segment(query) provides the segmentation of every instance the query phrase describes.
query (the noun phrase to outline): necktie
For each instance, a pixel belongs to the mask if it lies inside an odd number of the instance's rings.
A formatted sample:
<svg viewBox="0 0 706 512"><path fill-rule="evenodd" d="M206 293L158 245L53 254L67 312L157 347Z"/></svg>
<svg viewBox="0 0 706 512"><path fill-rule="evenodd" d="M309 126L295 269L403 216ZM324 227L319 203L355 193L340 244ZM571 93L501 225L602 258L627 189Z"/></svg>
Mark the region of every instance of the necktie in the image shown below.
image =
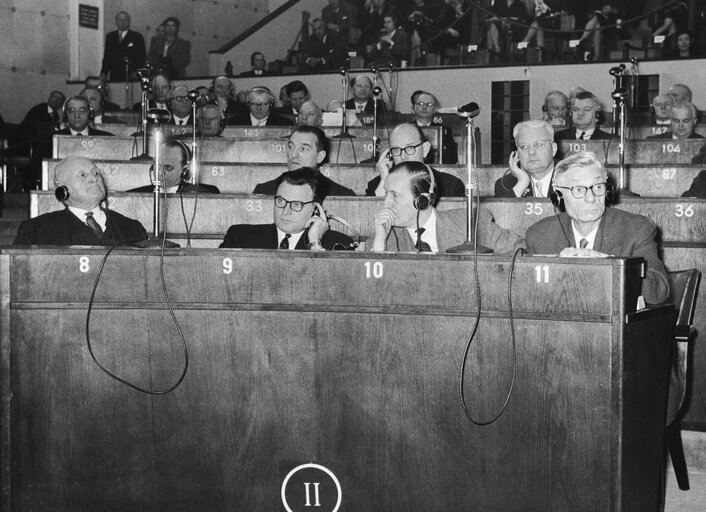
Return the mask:
<svg viewBox="0 0 706 512"><path fill-rule="evenodd" d="M168 52L170 45L170 43L166 41L164 46L162 55L163 57L167 57Z"/></svg>
<svg viewBox="0 0 706 512"><path fill-rule="evenodd" d="M584 238L582 238L579 242L579 248L585 249L588 245L588 240Z"/></svg>
<svg viewBox="0 0 706 512"><path fill-rule="evenodd" d="M178 124L183 126L184 124L184 120L180 120L179 122L180 123Z"/></svg>
<svg viewBox="0 0 706 512"><path fill-rule="evenodd" d="M535 182L534 187L534 196L537 197L544 197L542 190L542 186L541 182Z"/></svg>
<svg viewBox="0 0 706 512"><path fill-rule="evenodd" d="M289 249L289 238L291 238L291 234L287 233L279 245L279 249L285 250Z"/></svg>
<svg viewBox="0 0 706 512"><path fill-rule="evenodd" d="M420 252L431 252L431 249L428 243L422 241L422 235L426 228L420 228L416 230L417 236L417 240L415 245L415 249L416 249Z"/></svg>
<svg viewBox="0 0 706 512"><path fill-rule="evenodd" d="M121 43L124 38L124 34L121 30L119 33L119 42Z"/></svg>
<svg viewBox="0 0 706 512"><path fill-rule="evenodd" d="M86 223L94 232L99 238L103 236L103 231L98 223L94 218L93 212L86 212Z"/></svg>
<svg viewBox="0 0 706 512"><path fill-rule="evenodd" d="M584 140L585 136L585 131L582 131L580 136L579 139L580 140Z"/></svg>

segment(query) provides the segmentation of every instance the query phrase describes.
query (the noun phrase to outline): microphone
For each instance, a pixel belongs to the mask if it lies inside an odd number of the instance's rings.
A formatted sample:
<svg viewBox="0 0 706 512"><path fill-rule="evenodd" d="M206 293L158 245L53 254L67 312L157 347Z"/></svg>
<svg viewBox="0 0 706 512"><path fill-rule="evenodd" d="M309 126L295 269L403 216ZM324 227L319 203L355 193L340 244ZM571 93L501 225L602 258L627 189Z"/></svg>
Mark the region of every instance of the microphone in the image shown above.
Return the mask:
<svg viewBox="0 0 706 512"><path fill-rule="evenodd" d="M378 95L379 97L382 93L382 88L379 86L375 86L372 90L373 95L377 97Z"/></svg>
<svg viewBox="0 0 706 512"><path fill-rule="evenodd" d="M371 73L375 74L374 75L378 73L378 68L373 65L371 65L369 69Z"/></svg>
<svg viewBox="0 0 706 512"><path fill-rule="evenodd" d="M609 71L609 74L616 76L624 71L626 67L625 64L620 64L619 66L611 68Z"/></svg>
<svg viewBox="0 0 706 512"><path fill-rule="evenodd" d="M169 111L164 109L158 109L154 108L148 110L147 115L147 119L155 123L159 124L163 124L169 121L171 115Z"/></svg>
<svg viewBox="0 0 706 512"><path fill-rule="evenodd" d="M136 70L137 77L141 79L148 78L149 74L149 69L145 67L144 68L140 68Z"/></svg>
<svg viewBox="0 0 706 512"><path fill-rule="evenodd" d="M129 58L130 57L124 57L123 59L123 63L126 64L130 64L131 62Z"/></svg>
<svg viewBox="0 0 706 512"><path fill-rule="evenodd" d="M636 65L638 64L638 59L635 57L634 57L630 58L630 60L631 64Z"/></svg>
<svg viewBox="0 0 706 512"><path fill-rule="evenodd" d="M480 109L479 105L475 102L471 102L459 107L458 108L457 116L464 118L473 118L479 115Z"/></svg>
<svg viewBox="0 0 706 512"><path fill-rule="evenodd" d="M348 73L348 72L345 67L341 67L339 70L340 75L342 76L346 76Z"/></svg>
<svg viewBox="0 0 706 512"><path fill-rule="evenodd" d="M193 103L199 100L201 96L198 90L194 89L190 89L187 94L187 98Z"/></svg>
<svg viewBox="0 0 706 512"><path fill-rule="evenodd" d="M611 93L611 97L615 100L623 100L628 96L628 92L627 88L623 87L615 90Z"/></svg>

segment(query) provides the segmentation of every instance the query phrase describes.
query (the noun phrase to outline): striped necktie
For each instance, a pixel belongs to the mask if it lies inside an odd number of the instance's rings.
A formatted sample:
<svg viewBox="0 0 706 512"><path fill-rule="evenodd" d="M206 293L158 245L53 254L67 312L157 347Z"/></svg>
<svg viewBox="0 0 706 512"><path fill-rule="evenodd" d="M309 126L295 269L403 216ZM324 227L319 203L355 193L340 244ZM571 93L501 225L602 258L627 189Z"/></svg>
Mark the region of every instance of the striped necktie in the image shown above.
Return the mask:
<svg viewBox="0 0 706 512"><path fill-rule="evenodd" d="M88 211L90 212L86 212L86 223L94 232L100 239L103 234L103 230L95 219L93 212Z"/></svg>
<svg viewBox="0 0 706 512"><path fill-rule="evenodd" d="M420 228L416 230L417 236L417 240L415 245L415 249L416 249L420 252L431 252L430 245L422 240L422 235L426 228Z"/></svg>
<svg viewBox="0 0 706 512"><path fill-rule="evenodd" d="M582 238L579 242L579 248L585 249L588 245L588 240L584 238Z"/></svg>

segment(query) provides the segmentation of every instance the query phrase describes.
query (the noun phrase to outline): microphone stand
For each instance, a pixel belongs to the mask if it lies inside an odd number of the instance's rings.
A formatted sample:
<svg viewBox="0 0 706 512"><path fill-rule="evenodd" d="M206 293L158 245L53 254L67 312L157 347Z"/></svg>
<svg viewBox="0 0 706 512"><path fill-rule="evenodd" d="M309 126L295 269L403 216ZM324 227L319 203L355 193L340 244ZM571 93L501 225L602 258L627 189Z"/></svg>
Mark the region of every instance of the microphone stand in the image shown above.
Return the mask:
<svg viewBox="0 0 706 512"><path fill-rule="evenodd" d="M613 90L616 91L623 88L623 74L624 66L623 65L612 68L609 72L613 78ZM618 136L622 134L616 132L616 130L620 130L622 133L622 127L620 127L619 113L618 111L619 109L618 100L614 98L614 106L612 115L613 129L613 134Z"/></svg>
<svg viewBox="0 0 706 512"><path fill-rule="evenodd" d="M129 75L130 59L127 57L124 58L125 70L125 106L126 110L130 110L131 106L130 107L130 102L131 96L130 98L129 83Z"/></svg>
<svg viewBox="0 0 706 512"><path fill-rule="evenodd" d="M199 165L200 157L197 142L197 129L196 125L197 107L197 103L200 97L200 93L195 90L189 90L188 97L192 104L192 133L191 150L190 175L190 183L196 186L198 185Z"/></svg>
<svg viewBox="0 0 706 512"><path fill-rule="evenodd" d="M352 139L356 137L348 133L347 120L347 112L346 105L348 82L348 74L344 67L340 69L341 79L341 101L342 115L341 130L340 134L331 137L337 139Z"/></svg>
<svg viewBox="0 0 706 512"><path fill-rule="evenodd" d="M134 136L141 135L142 139L143 151L141 155L131 158L131 161L140 161L153 160L148 154L147 128L148 108L148 95L151 91L151 86L147 77L143 77L141 80L141 113L140 130L132 134Z"/></svg>
<svg viewBox="0 0 706 512"><path fill-rule="evenodd" d="M493 250L477 243L477 233L474 229L473 200L473 194L474 186L472 178L474 172L475 156L475 142L473 138L473 112L459 112L458 116L466 119L466 155L467 177L468 182L467 187L467 234L466 241L459 245L447 249L445 253L466 253L489 254L493 253Z"/></svg>
<svg viewBox="0 0 706 512"><path fill-rule="evenodd" d="M372 156L373 158L377 159L379 150L378 127L378 104L379 98L382 93L382 89L376 85L373 89L373 107L374 113L373 126L373 130L372 143L373 141Z"/></svg>
<svg viewBox="0 0 706 512"><path fill-rule="evenodd" d="M139 242L134 245L138 248L160 248L163 246L166 248L178 248L179 244L166 239L166 234L161 237L159 233L160 223L160 196L164 179L162 165L162 145L164 138L160 123L167 121L169 119L160 114L158 109L153 109L147 114L153 122L155 126L153 136L155 144L155 154L153 163L155 176L153 198L153 234L147 239Z"/></svg>
<svg viewBox="0 0 706 512"><path fill-rule="evenodd" d="M619 156L619 178L618 189L615 194L620 198L627 197L639 197L639 194L627 190L626 185L625 154L626 139L625 134L627 122L627 115L625 101L628 94L626 88L618 88L611 95L619 111L620 125Z"/></svg>

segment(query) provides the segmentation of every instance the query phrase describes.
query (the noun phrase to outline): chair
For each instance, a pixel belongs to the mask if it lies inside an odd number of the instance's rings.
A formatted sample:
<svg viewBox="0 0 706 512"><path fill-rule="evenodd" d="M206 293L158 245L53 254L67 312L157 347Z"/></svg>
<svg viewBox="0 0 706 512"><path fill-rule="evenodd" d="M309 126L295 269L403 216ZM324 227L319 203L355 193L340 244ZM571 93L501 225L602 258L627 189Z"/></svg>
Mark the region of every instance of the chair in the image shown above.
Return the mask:
<svg viewBox="0 0 706 512"><path fill-rule="evenodd" d="M689 484L688 475L682 442L680 422L677 418L684 401L686 393L688 351L690 341L694 334L693 319L699 281L701 273L697 268L679 271L667 272L670 286L670 295L667 302L674 304L677 310L674 332L674 339L677 350L673 353L668 394L666 424L666 442L670 454L678 485L681 490L689 490Z"/></svg>

